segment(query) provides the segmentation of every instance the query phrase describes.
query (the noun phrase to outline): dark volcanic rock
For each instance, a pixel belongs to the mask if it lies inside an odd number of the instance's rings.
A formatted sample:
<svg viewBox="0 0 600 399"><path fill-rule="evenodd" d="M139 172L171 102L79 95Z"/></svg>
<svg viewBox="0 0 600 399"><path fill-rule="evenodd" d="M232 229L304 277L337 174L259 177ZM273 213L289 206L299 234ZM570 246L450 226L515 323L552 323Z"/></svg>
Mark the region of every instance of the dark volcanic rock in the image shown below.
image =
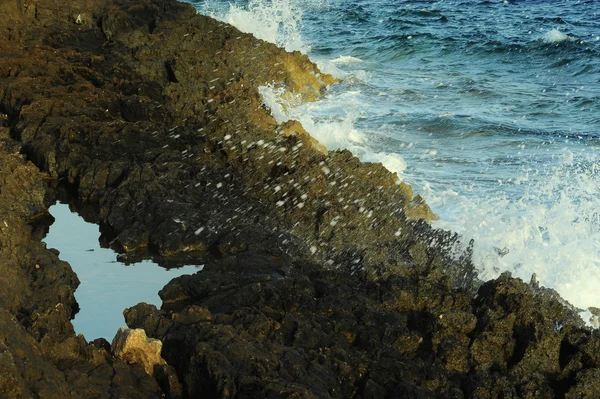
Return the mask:
<svg viewBox="0 0 600 399"><path fill-rule="evenodd" d="M327 151L294 120L278 126L262 103L257 87L270 83L305 101L315 100L334 81L299 53L288 53L222 23L196 14L191 6L170 0L74 0L66 4L57 0L0 1L0 175L0 392L3 397L255 397L418 398L599 397L597 362L600 348L597 332L590 332L556 294L505 275L478 288L468 250L458 251L456 235L434 230L424 221L434 217L426 204L393 174L378 164L361 163L347 151ZM206 262L204 271L172 280L161 292L162 309L141 303L125 312L129 325L161 340L167 365L155 366L153 379L139 366L129 365L111 356L106 340L87 344L68 322L78 309L73 294L79 282L68 265L39 241L41 233L32 227L35 218L43 215L56 190L45 187L46 178L71 191L88 218L102 225L105 240L128 256L160 255L164 260Z"/></svg>
<svg viewBox="0 0 600 399"><path fill-rule="evenodd" d="M17 144L6 137L0 151L0 398L24 398L37 397L62 398L161 397L161 388L140 367L133 368L113 358L109 353L87 344L83 336L75 336L70 320L78 308L73 296L79 281L67 263L59 260L57 251L49 250L36 237L30 224L35 217L46 210L46 185L43 181L43 175L31 163L24 161L22 155L6 152L4 148L12 148Z"/></svg>
<svg viewBox="0 0 600 399"><path fill-rule="evenodd" d="M579 397L583 391L593 398L598 392L593 387L600 348L597 334L581 329L581 322L555 293L526 284L507 275L483 284L475 296L428 278L391 277L374 282L366 282L346 273L326 270L312 264L290 265L271 258L258 259L236 254L226 260L212 263L199 273L174 279L160 293L163 300L162 311L150 305L140 304L124 312L130 327L143 328L151 335L164 341L163 354L168 363L175 365L188 397L235 397L434 398ZM285 274L282 270L303 271Z"/></svg>

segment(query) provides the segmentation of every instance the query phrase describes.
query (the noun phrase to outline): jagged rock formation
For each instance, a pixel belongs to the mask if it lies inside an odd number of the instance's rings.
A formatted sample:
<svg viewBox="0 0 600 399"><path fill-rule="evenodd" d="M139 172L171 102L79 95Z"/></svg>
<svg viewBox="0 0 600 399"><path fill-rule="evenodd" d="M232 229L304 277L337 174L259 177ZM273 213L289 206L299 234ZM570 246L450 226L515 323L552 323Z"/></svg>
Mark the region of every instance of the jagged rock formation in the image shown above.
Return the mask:
<svg viewBox="0 0 600 399"><path fill-rule="evenodd" d="M289 53L194 12L191 6L171 0L74 0L66 4L57 0L4 0L0 7L0 100L0 392L7 397L258 397L490 397L597 397L599 340L554 293L506 276L482 285L473 297L476 281L468 250L451 257L458 237L432 229L424 220L434 217L428 207L396 176L377 164L364 164L347 151L327 151L293 121L279 126L262 104L257 87L268 83L278 85L308 101L316 98L334 81L299 53ZM161 340L167 365L153 367L154 379L139 365L129 365L113 356L106 341L87 342L74 334L70 321L78 307L72 296L78 282L70 267L40 242L44 223L38 221L57 192L56 184L70 192L77 207L102 226L104 239L125 254L125 258L153 255L169 261L203 261L205 271L173 280L161 292L163 309L141 304L125 312L129 325Z"/></svg>
<svg viewBox="0 0 600 399"><path fill-rule="evenodd" d="M442 250L455 237L433 233L425 223L414 223L409 219L432 216L425 204L412 204L412 190L380 165L362 164L347 151L326 153L296 124L278 125L261 103L257 87L273 81L310 100L335 80L319 71L304 55L289 53L208 18L195 15L191 7L171 2L114 2L88 11L89 6L66 14L60 33L48 32L36 52L45 68L34 73L21 71L32 68L11 57L3 69L15 77L7 82L3 102L14 137L21 141L28 156L49 175L71 185L81 199L97 205L97 221L114 232L114 245L127 252L148 248L162 255L186 254L191 251L210 251L222 254L244 250L268 251L340 265L352 257L355 267L374 278L392 272L407 272L415 263L435 271L454 263ZM78 23L74 15L92 15L94 23ZM44 14L40 3L36 6L37 15Z"/></svg>
<svg viewBox="0 0 600 399"><path fill-rule="evenodd" d="M159 398L163 394L159 384L148 376L141 367L129 367L123 362L112 357L106 350L87 343L83 336L75 336L70 320L78 308L73 296L79 281L67 263L60 260L57 251L46 249L41 240L43 229L35 227L35 221L47 208L47 187L43 180L45 176L33 165L18 154L19 144L4 135L0 142L0 398L24 398L37 397L60 398L115 398L120 397L143 398Z"/></svg>
<svg viewBox="0 0 600 399"><path fill-rule="evenodd" d="M211 397L288 397L380 398L389 397L426 398L577 397L581 391L593 398L599 346L598 335L581 329L580 323L555 293L529 285L505 275L480 287L475 298L468 292L450 289L441 282L426 278L391 277L378 283L362 281L345 273L329 271L309 264L302 264L303 273L283 276L284 262L241 254L213 264L193 276L174 279L160 292L164 305L160 311L151 305L140 304L125 312L129 326L145 328L148 333L164 341L163 355L169 364L175 364L189 398L205 394Z"/></svg>

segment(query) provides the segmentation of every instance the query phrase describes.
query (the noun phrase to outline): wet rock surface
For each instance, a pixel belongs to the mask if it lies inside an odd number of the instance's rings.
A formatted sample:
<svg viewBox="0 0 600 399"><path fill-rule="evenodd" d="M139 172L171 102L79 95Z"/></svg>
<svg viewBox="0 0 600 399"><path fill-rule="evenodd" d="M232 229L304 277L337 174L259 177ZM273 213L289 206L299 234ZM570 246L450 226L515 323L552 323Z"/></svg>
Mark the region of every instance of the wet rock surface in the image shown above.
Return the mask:
<svg viewBox="0 0 600 399"><path fill-rule="evenodd" d="M297 52L290 54L224 24L196 14L191 6L169 0L48 1L17 0L0 2L0 113L0 391L4 397L297 397L422 398L599 397L597 363L600 347L597 332L590 332L554 292L506 276L481 285L477 282L468 250L457 253L457 236L434 230L424 221L435 216L408 186L378 164L364 164L347 151L327 151L293 121L279 126L262 104L257 87L267 84L283 87L304 101L316 100L334 81ZM165 260L206 262L204 271L172 280L161 292L162 309L141 303L125 312L128 324L163 342L162 354L168 365L156 365L151 378L140 365L130 365L110 354L108 342L76 336L69 321L78 309L73 294L79 281L68 265L39 241L43 233L32 226L58 192L44 183L50 180L67 189L88 218L101 225L105 242L121 251L125 259L153 255Z"/></svg>

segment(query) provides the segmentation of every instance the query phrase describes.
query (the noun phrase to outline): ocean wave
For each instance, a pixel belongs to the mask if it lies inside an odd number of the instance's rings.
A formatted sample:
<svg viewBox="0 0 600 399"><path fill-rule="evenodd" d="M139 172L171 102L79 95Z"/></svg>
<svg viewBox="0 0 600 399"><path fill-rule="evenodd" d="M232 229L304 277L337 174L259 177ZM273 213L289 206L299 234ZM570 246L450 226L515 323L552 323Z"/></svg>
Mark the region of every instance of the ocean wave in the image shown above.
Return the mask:
<svg viewBox="0 0 600 399"><path fill-rule="evenodd" d="M230 4L227 10L213 7L212 3L206 2L201 10L205 14L234 26L243 32L251 34L260 39L273 43L290 51L298 50L308 54L310 46L304 42L301 34L303 9L292 0L250 0L246 7Z"/></svg>
<svg viewBox="0 0 600 399"><path fill-rule="evenodd" d="M577 40L577 39L566 34L555 28L553 28L553 29L547 32L542 36L542 40L547 43L559 43L565 41L573 41Z"/></svg>
<svg viewBox="0 0 600 399"><path fill-rule="evenodd" d="M600 132L571 132L567 130L540 128L526 128L521 125L495 124L482 124L479 126L466 130L463 137L491 136L496 137L504 136L507 137L534 137L545 142L563 141L566 140L587 142L600 140Z"/></svg>
<svg viewBox="0 0 600 399"><path fill-rule="evenodd" d="M597 64L586 63L582 65L580 65L578 70L572 73L572 76L576 77L580 76L584 76L595 75L599 73L600 73L600 69Z"/></svg>
<svg viewBox="0 0 600 399"><path fill-rule="evenodd" d="M307 103L301 104L289 102L289 96L285 96L285 90L270 85L261 87L260 91L264 103L271 111L278 123L282 123L289 120L298 120L310 135L316 139L329 150L348 149L363 161L368 162L381 162L389 171L396 172L401 179L406 166L404 158L396 152L382 151L375 150L369 143L369 139L363 130L356 128L356 122L359 116L356 112L360 92L348 92L342 93L338 96L329 96L315 103ZM330 107L330 116L319 118L317 110L321 112ZM338 116L331 116L331 112L335 109Z"/></svg>
<svg viewBox="0 0 600 399"><path fill-rule="evenodd" d="M540 284L556 289L568 302L584 309L600 303L600 294L597 287L600 282L600 217L598 211L600 204L600 184L598 159L581 159L584 155L565 152L562 157L562 163L536 176L536 171L524 172L522 180L513 180L512 184L525 185L526 191L518 198L506 194L504 187L512 182L498 182L496 192L491 192L486 196L472 196L460 194L453 190L436 191L429 185L423 195L432 208L441 213L442 219L435 223L438 227L450 229L461 233L465 238L475 238L474 257L481 278L486 279L494 278L504 271L509 271L528 282L534 272Z"/></svg>
<svg viewBox="0 0 600 399"><path fill-rule="evenodd" d="M479 40L470 39L456 43L449 42L452 52L484 57L489 61L518 64L524 66L529 65L533 68L539 68L539 65L546 65L546 68L560 68L569 63L576 64L595 62L600 55L598 48L589 45L585 41L566 35L566 38L551 35L548 33L537 38L524 37L514 38L510 40L502 40L498 38ZM489 58L491 55L504 58L494 60Z"/></svg>
<svg viewBox="0 0 600 399"><path fill-rule="evenodd" d="M362 60L356 57L350 56L340 56L330 61L335 64L341 64L346 65L351 64L355 64L363 62Z"/></svg>

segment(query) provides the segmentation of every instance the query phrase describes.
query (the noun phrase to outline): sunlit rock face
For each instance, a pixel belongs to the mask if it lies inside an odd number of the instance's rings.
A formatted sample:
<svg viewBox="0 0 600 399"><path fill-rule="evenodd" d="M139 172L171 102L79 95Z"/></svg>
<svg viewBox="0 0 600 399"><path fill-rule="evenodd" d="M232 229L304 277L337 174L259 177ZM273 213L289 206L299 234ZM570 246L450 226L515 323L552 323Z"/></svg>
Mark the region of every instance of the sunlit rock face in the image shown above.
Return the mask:
<svg viewBox="0 0 600 399"><path fill-rule="evenodd" d="M121 359L130 364L140 364L149 375L154 375L155 366L160 366L165 364L164 360L161 356L162 342L156 339L148 338L143 329L128 329L122 326L117 332L111 344L111 350L114 356Z"/></svg>

